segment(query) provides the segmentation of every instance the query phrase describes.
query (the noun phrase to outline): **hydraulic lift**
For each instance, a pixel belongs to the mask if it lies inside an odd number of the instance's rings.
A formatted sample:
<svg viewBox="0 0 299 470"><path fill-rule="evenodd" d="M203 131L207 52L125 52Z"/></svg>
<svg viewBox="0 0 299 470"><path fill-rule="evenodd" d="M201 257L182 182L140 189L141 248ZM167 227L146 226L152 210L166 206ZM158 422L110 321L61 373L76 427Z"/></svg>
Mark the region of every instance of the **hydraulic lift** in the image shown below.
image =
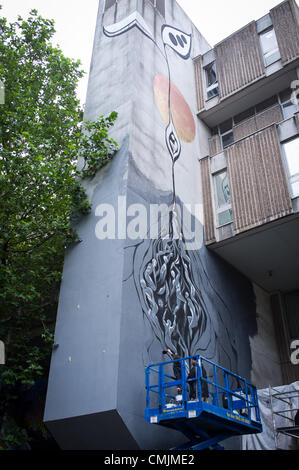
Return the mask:
<svg viewBox="0 0 299 470"><path fill-rule="evenodd" d="M195 356L151 365L146 370L146 402L145 419L150 423L181 431L189 440L183 445L173 450L202 450L210 448L220 450L224 449L219 443L231 437L262 432L262 426L261 422L256 388L245 379L203 357ZM176 377L174 377L174 364L176 372Z"/></svg>

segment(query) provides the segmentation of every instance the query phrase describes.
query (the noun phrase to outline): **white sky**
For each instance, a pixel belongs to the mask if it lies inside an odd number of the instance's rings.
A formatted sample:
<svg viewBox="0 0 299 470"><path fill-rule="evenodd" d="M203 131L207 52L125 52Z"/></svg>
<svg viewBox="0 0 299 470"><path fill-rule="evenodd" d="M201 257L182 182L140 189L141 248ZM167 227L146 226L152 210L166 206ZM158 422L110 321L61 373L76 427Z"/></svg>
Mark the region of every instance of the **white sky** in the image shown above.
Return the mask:
<svg viewBox="0 0 299 470"><path fill-rule="evenodd" d="M30 9L36 8L43 17L54 19L56 32L53 43L59 44L64 54L68 57L81 60L83 69L87 72L85 78L81 80L78 90L78 96L83 104L85 100L88 74L97 14L98 0L0 0L3 7L0 13L10 21L14 21L20 15L26 18ZM256 20L263 16L274 6L279 4L282 0L177 0L193 22L212 46L251 21Z"/></svg>

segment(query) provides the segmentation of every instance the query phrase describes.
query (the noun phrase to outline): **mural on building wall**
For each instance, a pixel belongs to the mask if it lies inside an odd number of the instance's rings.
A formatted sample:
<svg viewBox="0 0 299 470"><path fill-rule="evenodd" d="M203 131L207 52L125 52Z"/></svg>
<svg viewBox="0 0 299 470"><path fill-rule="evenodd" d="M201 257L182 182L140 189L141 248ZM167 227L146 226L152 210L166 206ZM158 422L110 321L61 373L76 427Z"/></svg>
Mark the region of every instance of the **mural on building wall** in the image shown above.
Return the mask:
<svg viewBox="0 0 299 470"><path fill-rule="evenodd" d="M169 76L156 74L153 83L153 91L156 105L165 123L165 141L172 168L172 182L171 209L169 213L169 232L160 235L157 239L144 241L135 245L133 259L133 277L140 304L144 315L149 321L154 335L161 345L161 350L170 349L182 357L201 354L215 359L216 351L217 335L205 300L206 294L196 275L197 283L195 280L192 256L186 249L184 231L179 215L181 211L180 203L176 193L175 167L182 154L181 141L191 143L195 139L196 127L192 113L182 94L171 80L171 71L166 49L171 48L178 56L180 60L189 60L192 44L192 35L170 25L163 25L161 30L162 48L158 45L144 20L137 11L118 23L102 28L107 37L115 37L125 33L136 26L147 38L153 42L165 60ZM225 365L236 370L237 362L237 353L227 326L223 325L224 331L222 345L217 345Z"/></svg>

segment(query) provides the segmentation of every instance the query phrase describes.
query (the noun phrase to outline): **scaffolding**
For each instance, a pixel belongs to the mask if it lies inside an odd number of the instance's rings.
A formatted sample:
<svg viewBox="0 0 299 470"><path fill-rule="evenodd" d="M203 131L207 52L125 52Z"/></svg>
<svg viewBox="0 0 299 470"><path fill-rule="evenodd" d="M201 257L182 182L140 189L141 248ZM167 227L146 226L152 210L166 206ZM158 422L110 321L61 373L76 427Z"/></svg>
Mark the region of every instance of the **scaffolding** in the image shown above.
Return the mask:
<svg viewBox="0 0 299 470"><path fill-rule="evenodd" d="M297 418L299 410L298 403L299 405L299 389L295 390L282 391L275 387L269 386L269 393L271 406L273 430L275 445L276 449L279 449L278 442L278 435L282 434L299 440L299 429L298 418ZM282 423L277 424L278 418L281 421L285 422L285 426L281 426ZM293 404L296 400L297 406ZM276 409L281 407L282 409Z"/></svg>

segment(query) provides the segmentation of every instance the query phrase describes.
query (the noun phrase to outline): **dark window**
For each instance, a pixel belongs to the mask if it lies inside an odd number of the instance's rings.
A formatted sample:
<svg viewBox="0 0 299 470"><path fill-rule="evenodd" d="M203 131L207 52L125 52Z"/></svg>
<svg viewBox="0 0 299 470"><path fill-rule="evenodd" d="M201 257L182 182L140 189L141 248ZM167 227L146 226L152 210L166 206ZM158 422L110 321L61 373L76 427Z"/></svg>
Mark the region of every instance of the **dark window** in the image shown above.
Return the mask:
<svg viewBox="0 0 299 470"><path fill-rule="evenodd" d="M215 63L213 63L206 67L206 71L207 85L209 87L216 83L217 83L217 79Z"/></svg>
<svg viewBox="0 0 299 470"><path fill-rule="evenodd" d="M222 147L223 149L227 147L233 143L234 141L234 136L232 127L233 125L232 119L229 119L221 124L219 127L221 138Z"/></svg>
<svg viewBox="0 0 299 470"><path fill-rule="evenodd" d="M217 223L219 227L227 224L232 222L232 218L231 199L229 183L227 169L218 173L213 177L214 181L215 199L215 204L217 215Z"/></svg>
<svg viewBox="0 0 299 470"><path fill-rule="evenodd" d="M255 115L255 108L251 108L235 116L234 117L234 123L237 124Z"/></svg>
<svg viewBox="0 0 299 470"><path fill-rule="evenodd" d="M290 339L292 340L299 339L299 290L294 292L290 293L285 296L286 316Z"/></svg>
<svg viewBox="0 0 299 470"><path fill-rule="evenodd" d="M256 106L256 112L259 113L268 108L278 103L278 99L276 95L275 95L260 103Z"/></svg>
<svg viewBox="0 0 299 470"><path fill-rule="evenodd" d="M280 99L282 103L290 100L291 98L291 89L289 88L287 89L286 89L279 94Z"/></svg>
<svg viewBox="0 0 299 470"><path fill-rule="evenodd" d="M225 148L234 143L234 137L232 129L231 131L230 131L226 133L221 136L222 140L222 144L223 148Z"/></svg>
<svg viewBox="0 0 299 470"><path fill-rule="evenodd" d="M215 62L214 62L206 67L205 68L206 81L207 93L207 98L209 99L219 94L219 90L217 77L216 68Z"/></svg>
<svg viewBox="0 0 299 470"><path fill-rule="evenodd" d="M105 10L109 9L110 7L117 3L117 0L106 0L105 5Z"/></svg>
<svg viewBox="0 0 299 470"><path fill-rule="evenodd" d="M157 10L161 13L164 18L165 16L165 0L156 0L156 6Z"/></svg>
<svg viewBox="0 0 299 470"><path fill-rule="evenodd" d="M151 2L157 9L162 15L164 18L165 14L165 0L150 0Z"/></svg>
<svg viewBox="0 0 299 470"><path fill-rule="evenodd" d="M220 123L219 129L220 127L220 133L222 134L227 132L231 130L232 130L232 119L230 119L226 121L221 124Z"/></svg>

